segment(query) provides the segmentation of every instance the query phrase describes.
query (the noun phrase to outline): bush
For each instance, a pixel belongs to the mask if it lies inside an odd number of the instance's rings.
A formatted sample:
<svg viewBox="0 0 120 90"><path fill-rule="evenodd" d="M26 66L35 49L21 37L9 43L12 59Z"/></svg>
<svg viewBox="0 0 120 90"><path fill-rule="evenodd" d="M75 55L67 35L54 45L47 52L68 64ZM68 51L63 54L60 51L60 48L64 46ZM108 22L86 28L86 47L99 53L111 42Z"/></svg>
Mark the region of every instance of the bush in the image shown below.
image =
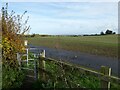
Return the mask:
<svg viewBox="0 0 120 90"><path fill-rule="evenodd" d="M26 12L26 10L21 16L19 15L14 15L15 12L13 10L10 15L7 10L8 6L7 2L6 4L6 7L2 7L2 14L1 18L2 17L0 21L1 21L0 26L2 26L2 63L3 67L2 74L3 78L2 76L3 83L2 84L2 88L16 88L21 86L22 84L22 80L23 82L24 75L22 71L18 70L18 63L16 55L17 52L19 52L19 53L24 51L25 47L24 45L24 41L23 37L26 31L27 32L30 28L30 26L26 26L28 18L27 20L24 21L26 22L21 22L22 17L23 17Z"/></svg>
<svg viewBox="0 0 120 90"><path fill-rule="evenodd" d="M23 22L22 24L21 20L22 18L26 12L26 10L23 14L23 15L19 16L21 15L14 15L15 12L13 11L12 10L11 14L9 14L7 8L8 8L8 4L6 2L6 7L2 7L2 24L1 22L2 28L2 57L3 55L2 59L3 58L2 62L8 64L13 67L18 67L17 63L18 64L16 57L16 53L19 52L23 52L25 47L24 46L24 41L23 37L24 33L28 31L30 27L28 25L28 27L26 26L28 18L26 21L25 19L25 23Z"/></svg>
<svg viewBox="0 0 120 90"><path fill-rule="evenodd" d="M3 65L3 69L2 72L3 70L2 75L2 82L3 80L2 85L3 90L4 89L15 88L19 88L22 84L23 80L25 76L23 72L18 70L19 69L13 68L12 68L8 65Z"/></svg>

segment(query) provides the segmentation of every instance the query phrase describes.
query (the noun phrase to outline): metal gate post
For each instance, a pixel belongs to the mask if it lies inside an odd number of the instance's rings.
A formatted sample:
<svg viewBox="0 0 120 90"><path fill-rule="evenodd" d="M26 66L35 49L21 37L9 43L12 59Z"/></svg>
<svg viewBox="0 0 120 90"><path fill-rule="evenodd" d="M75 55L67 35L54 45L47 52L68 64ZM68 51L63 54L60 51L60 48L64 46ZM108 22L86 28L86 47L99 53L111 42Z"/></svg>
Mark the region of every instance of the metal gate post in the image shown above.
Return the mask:
<svg viewBox="0 0 120 90"><path fill-rule="evenodd" d="M28 65L28 48L26 49L27 53L27 67Z"/></svg>
<svg viewBox="0 0 120 90"><path fill-rule="evenodd" d="M37 65L38 67L37 62L37 56L38 55L34 54L34 79L37 80L38 78L38 71L37 68L38 70Z"/></svg>
<svg viewBox="0 0 120 90"><path fill-rule="evenodd" d="M19 70L21 70L21 60L20 55L21 54L17 53L17 58L19 66Z"/></svg>

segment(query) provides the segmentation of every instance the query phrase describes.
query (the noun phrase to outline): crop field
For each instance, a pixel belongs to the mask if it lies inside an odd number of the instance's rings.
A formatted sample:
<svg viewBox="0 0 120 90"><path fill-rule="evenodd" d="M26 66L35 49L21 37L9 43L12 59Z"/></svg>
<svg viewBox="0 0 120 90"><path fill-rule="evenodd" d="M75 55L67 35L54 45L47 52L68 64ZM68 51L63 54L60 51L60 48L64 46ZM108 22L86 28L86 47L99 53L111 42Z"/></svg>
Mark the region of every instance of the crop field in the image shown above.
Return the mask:
<svg viewBox="0 0 120 90"><path fill-rule="evenodd" d="M117 58L118 56L118 35L105 35L101 36L81 36L77 37L63 36L52 36L44 37L38 36L25 38L28 40L28 43L36 46L42 46L51 48L62 49L71 51L75 51L88 53L97 55L101 55L110 57Z"/></svg>

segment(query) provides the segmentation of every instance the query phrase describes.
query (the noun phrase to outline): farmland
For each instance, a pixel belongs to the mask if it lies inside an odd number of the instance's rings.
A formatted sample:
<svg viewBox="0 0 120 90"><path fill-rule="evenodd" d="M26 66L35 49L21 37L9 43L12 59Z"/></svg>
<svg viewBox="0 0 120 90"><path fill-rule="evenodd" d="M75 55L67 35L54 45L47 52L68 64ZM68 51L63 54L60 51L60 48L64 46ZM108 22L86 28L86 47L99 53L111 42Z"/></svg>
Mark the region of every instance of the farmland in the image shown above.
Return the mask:
<svg viewBox="0 0 120 90"><path fill-rule="evenodd" d="M62 49L70 51L74 51L88 53L96 55L100 55L110 57L117 58L118 56L118 51L117 53L118 47L118 35L111 35L95 36L80 36L76 37L66 36L48 36L42 37L38 35L34 37L27 37L26 39L28 40L29 44L31 44L37 46L42 46L51 48Z"/></svg>

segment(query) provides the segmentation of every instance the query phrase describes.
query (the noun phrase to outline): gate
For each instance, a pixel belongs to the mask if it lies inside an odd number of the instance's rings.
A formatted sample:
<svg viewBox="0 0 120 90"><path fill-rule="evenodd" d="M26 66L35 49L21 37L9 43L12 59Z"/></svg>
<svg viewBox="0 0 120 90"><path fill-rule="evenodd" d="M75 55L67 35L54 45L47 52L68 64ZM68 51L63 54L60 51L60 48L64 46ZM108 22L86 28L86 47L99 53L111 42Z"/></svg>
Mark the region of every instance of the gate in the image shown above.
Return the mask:
<svg viewBox="0 0 120 90"><path fill-rule="evenodd" d="M26 74L26 77L33 78L35 80L39 79L38 78L38 69L37 68L38 64L38 60L39 54L35 53L33 53L29 52L29 48L27 48L26 50L25 48L25 53L17 53L17 58L19 65L19 70L23 70Z"/></svg>

